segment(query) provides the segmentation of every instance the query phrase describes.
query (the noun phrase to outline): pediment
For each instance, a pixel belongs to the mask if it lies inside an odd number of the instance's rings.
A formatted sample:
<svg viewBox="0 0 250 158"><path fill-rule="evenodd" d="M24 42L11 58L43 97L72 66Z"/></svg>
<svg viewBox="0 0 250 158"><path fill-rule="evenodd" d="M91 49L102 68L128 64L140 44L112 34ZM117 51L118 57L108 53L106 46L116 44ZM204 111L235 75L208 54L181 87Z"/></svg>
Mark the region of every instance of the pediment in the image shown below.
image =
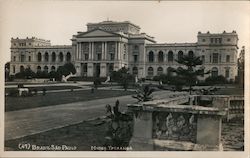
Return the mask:
<svg viewBox="0 0 250 158"><path fill-rule="evenodd" d="M97 30L92 30L88 32L80 33L82 34L77 35L78 38L91 37L108 37L115 36L113 37L118 36L119 36L118 34L110 32L105 31L100 29L95 29Z"/></svg>

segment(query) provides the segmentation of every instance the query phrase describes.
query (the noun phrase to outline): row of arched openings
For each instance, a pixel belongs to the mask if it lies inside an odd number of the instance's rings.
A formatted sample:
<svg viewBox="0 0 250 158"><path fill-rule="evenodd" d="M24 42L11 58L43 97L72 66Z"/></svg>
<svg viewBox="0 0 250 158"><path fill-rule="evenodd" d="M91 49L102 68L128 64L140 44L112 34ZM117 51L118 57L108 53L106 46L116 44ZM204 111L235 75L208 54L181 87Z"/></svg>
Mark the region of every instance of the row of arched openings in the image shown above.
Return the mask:
<svg viewBox="0 0 250 158"><path fill-rule="evenodd" d="M172 51L169 51L167 55L167 61L169 62L173 62L174 58L174 55ZM154 62L155 60L155 56L153 51L150 51L148 57L148 61L150 62ZM164 60L164 53L161 51L159 51L158 54L158 62L163 62ZM183 54L183 51L179 51L177 56L178 58L179 61L183 56L184 52ZM193 51L189 51L188 54L188 56L192 57L194 56L194 52Z"/></svg>
<svg viewBox="0 0 250 158"><path fill-rule="evenodd" d="M49 72L49 67L48 66L44 66L43 69L43 71L48 72ZM41 66L37 66L37 72L42 71L42 67ZM56 67L55 66L51 66L51 71L56 71Z"/></svg>
<svg viewBox="0 0 250 158"><path fill-rule="evenodd" d="M154 68L152 67L148 67L147 72L148 76L154 76ZM164 71L162 67L158 67L157 70L157 74L158 76L164 73ZM173 68L172 67L168 67L167 70L167 74L170 74L171 75L173 71Z"/></svg>
<svg viewBox="0 0 250 158"><path fill-rule="evenodd" d="M58 56L59 62L63 62L64 60L64 56L62 52L60 52ZM67 62L70 62L71 60L71 54L68 52L67 51L66 57L65 57ZM56 53L54 52L52 52L51 57L51 61L54 62L56 61ZM45 52L44 57L44 61L47 62L49 61L49 56L48 52ZM42 60L42 53L39 52L37 56L37 59L40 63Z"/></svg>

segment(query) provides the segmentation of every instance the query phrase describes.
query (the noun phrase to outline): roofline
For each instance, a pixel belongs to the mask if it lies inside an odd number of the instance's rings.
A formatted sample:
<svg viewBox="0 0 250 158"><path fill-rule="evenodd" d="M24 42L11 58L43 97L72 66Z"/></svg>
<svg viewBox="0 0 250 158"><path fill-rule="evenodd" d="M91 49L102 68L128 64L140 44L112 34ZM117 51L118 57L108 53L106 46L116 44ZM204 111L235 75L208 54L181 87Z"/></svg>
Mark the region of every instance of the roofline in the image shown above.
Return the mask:
<svg viewBox="0 0 250 158"><path fill-rule="evenodd" d="M88 23L86 24L87 26L92 25L103 25L101 24L105 25L109 25L112 24L110 25L121 24L129 24L134 26L138 28L139 29L141 29L138 25L134 24L129 21L118 22L114 21L101 21L103 22L93 23ZM106 22L108 23L105 23Z"/></svg>
<svg viewBox="0 0 250 158"><path fill-rule="evenodd" d="M75 35L76 38L81 35L82 35L98 30L100 30L111 34L116 35L123 37L128 38L128 37L121 34L109 31L99 28L95 28L95 29L89 31L83 32L79 34ZM73 34L73 36L74 36L74 35ZM104 35L104 37L105 37L105 36Z"/></svg>

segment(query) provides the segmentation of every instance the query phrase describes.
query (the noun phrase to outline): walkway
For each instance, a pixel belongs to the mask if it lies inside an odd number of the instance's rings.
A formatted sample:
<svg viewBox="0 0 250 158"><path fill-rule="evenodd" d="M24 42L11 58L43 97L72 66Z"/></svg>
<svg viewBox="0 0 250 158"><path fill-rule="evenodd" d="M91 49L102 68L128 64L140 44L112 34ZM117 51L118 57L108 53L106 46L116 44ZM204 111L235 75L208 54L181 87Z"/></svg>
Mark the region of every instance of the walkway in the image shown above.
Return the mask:
<svg viewBox="0 0 250 158"><path fill-rule="evenodd" d="M104 116L106 112L105 105L108 104L114 105L115 101L119 99L121 107L121 110L125 110L127 104L136 102L130 95L129 96L125 96L93 100L91 101L77 102L66 104L29 109L7 112L5 114L5 140L9 140L26 136L62 127L72 124L80 123L84 120L86 120L102 116ZM173 92L165 91L159 91L154 93L155 98L159 99L168 97L167 96ZM176 95L179 93L175 93Z"/></svg>

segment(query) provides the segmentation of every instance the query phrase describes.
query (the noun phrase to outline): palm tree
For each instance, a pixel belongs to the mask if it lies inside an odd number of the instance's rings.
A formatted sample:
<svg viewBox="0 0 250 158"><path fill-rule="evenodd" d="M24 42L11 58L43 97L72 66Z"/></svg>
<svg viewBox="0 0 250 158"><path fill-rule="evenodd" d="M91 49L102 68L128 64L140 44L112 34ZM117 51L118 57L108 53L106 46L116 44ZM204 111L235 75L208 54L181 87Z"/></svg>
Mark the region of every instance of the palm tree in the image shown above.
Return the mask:
<svg viewBox="0 0 250 158"><path fill-rule="evenodd" d="M138 102L143 102L153 100L153 98L152 94L154 91L155 90L149 87L151 86L147 85L145 86L143 86L137 89L136 92L138 94L131 96L134 98L138 100Z"/></svg>

